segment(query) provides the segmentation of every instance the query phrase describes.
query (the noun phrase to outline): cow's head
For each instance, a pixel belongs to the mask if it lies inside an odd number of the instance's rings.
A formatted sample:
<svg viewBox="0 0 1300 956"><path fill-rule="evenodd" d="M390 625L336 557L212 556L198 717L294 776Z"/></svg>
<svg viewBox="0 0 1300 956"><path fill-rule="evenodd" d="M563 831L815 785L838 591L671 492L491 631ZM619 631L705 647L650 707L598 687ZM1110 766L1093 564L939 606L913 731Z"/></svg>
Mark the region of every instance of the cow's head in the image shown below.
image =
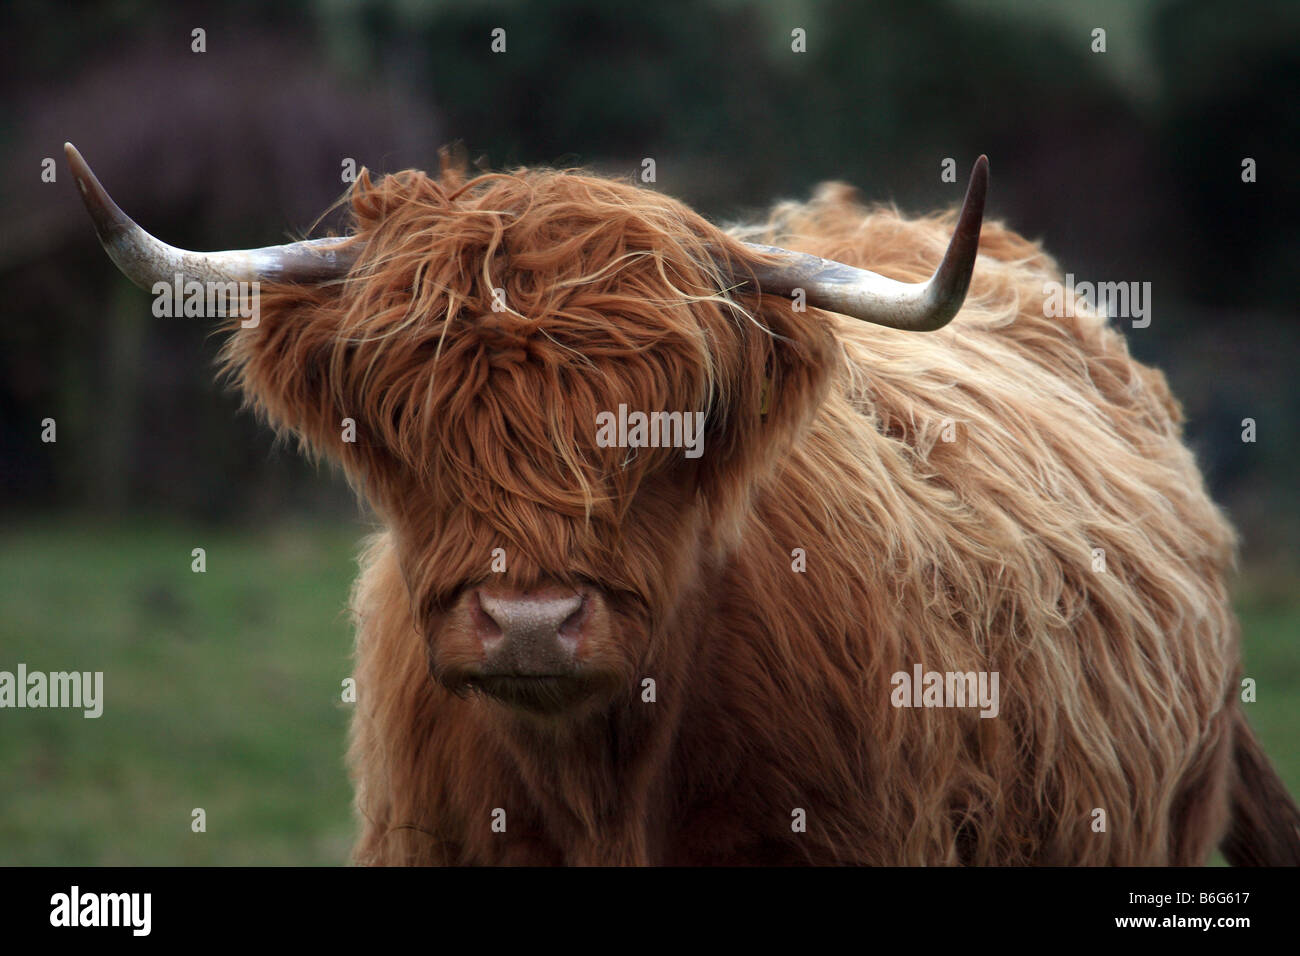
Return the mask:
<svg viewBox="0 0 1300 956"><path fill-rule="evenodd" d="M160 244L120 213L71 146L72 170L107 250L127 275L147 289L159 281L261 280L257 325L234 327L225 350L227 366L252 404L315 451L338 461L391 528L419 637L426 641L432 674L455 692L478 689L524 712L571 714L632 690L665 663L675 620L735 541L745 507L820 400L837 356L832 324L819 307L898 328L935 329L957 313L976 253L987 173L980 159L948 254L929 284L907 285L823 259L739 242L671 198L626 184L570 172L531 169L466 179L461 169L445 167L438 179L410 170L373 183L364 172L351 192L351 236L241 252L193 254Z"/></svg>

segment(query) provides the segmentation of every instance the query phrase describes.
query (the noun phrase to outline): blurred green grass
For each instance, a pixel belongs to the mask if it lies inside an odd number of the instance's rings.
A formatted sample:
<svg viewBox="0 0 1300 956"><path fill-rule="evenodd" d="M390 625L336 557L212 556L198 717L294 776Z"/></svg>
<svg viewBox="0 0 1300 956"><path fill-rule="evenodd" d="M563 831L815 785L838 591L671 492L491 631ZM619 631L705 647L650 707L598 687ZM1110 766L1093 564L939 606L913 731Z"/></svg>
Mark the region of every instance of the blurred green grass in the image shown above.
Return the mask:
<svg viewBox="0 0 1300 956"><path fill-rule="evenodd" d="M83 526L42 523L0 536L0 669L104 671L104 715L93 720L71 710L0 710L0 864L136 865L141 864L334 864L347 862L353 828L349 787L343 763L348 705L341 701L341 681L350 674L351 636L345 607L362 529L277 528L252 534L164 525ZM191 832L191 810L206 810L206 833ZM191 571L191 550L206 550L206 573Z"/></svg>
<svg viewBox="0 0 1300 956"><path fill-rule="evenodd" d="M71 710L0 710L0 865L325 865L347 863L354 827L343 757L349 706L341 701L341 681L350 674L351 635L345 607L363 527L288 526L239 532L166 524L83 525L49 521L0 532L0 669L104 671L104 716L90 720ZM1300 598L1293 573L1274 570L1246 573L1240 583L1238 605L1246 638L1246 673L1258 682L1258 702L1249 706L1250 717L1293 794L1300 794ZM191 550L205 548L207 572L191 572ZM191 832L191 810L206 810L207 832Z"/></svg>

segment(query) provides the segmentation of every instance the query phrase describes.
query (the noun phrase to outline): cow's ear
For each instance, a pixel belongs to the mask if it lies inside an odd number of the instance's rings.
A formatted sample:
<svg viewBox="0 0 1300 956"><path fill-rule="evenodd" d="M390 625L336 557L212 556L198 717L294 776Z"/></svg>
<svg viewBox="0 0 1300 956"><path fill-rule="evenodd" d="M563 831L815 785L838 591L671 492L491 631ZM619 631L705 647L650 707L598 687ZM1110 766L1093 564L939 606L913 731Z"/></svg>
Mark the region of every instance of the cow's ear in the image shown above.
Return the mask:
<svg viewBox="0 0 1300 956"><path fill-rule="evenodd" d="M339 459L347 436L344 419L349 417L342 405L338 389L331 379L331 368L338 367L339 330L341 319L339 283L316 285L262 284L256 322L244 321L232 327L222 354L223 369L241 391L247 404L253 407L280 432L292 432L315 452Z"/></svg>
<svg viewBox="0 0 1300 956"><path fill-rule="evenodd" d="M829 387L838 351L828 315L817 310L795 311L792 301L776 295L750 298L746 303L754 320L742 319L733 324L735 350L725 387L718 391L708 425L700 472L706 496L723 508L740 504L749 491L776 468L815 414Z"/></svg>

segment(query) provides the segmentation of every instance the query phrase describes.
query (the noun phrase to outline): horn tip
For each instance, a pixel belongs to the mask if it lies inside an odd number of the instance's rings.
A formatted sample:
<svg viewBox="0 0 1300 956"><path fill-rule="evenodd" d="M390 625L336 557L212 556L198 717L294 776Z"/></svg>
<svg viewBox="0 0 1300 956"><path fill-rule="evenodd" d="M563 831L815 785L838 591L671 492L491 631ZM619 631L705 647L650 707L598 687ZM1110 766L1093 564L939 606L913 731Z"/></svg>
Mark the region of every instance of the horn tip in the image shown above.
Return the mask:
<svg viewBox="0 0 1300 956"><path fill-rule="evenodd" d="M989 163L987 154L980 154L972 167L970 183L971 189L983 193L987 188L989 177Z"/></svg>
<svg viewBox="0 0 1300 956"><path fill-rule="evenodd" d="M65 156L74 179L83 198L87 198L91 188L89 184L95 181L93 174L88 165L75 146L70 142L64 142Z"/></svg>

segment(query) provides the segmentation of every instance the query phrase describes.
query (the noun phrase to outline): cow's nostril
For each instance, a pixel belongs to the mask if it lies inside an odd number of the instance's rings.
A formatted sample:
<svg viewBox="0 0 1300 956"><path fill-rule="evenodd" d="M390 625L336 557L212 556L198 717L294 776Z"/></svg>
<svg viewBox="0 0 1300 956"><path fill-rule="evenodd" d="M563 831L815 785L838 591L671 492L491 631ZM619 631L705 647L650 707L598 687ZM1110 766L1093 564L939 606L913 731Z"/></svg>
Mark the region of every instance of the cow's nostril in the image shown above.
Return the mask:
<svg viewBox="0 0 1300 956"><path fill-rule="evenodd" d="M571 635L575 636L579 633L582 623L586 616L588 605L585 599L579 597L578 607L560 624L559 633L566 636Z"/></svg>

